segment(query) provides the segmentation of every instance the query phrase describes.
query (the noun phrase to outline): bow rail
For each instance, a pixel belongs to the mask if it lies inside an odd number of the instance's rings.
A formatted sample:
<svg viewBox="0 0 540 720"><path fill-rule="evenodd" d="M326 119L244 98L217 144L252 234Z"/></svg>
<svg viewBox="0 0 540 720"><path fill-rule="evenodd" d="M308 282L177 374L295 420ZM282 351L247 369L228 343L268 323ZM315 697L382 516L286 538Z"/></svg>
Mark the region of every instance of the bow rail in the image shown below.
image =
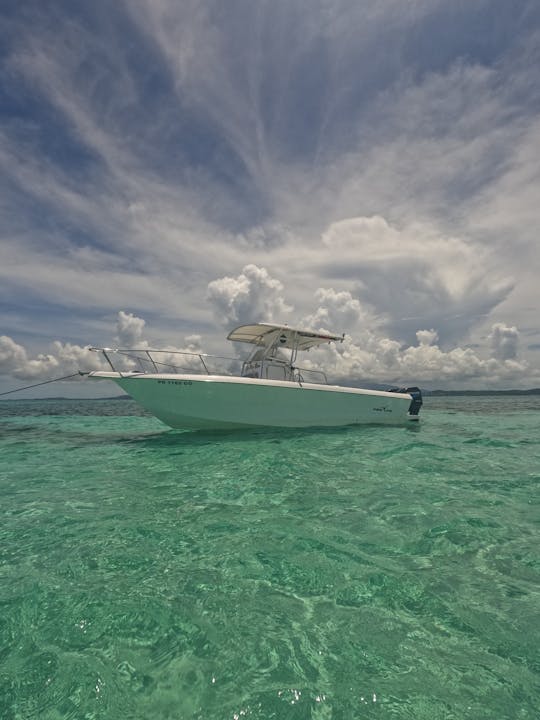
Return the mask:
<svg viewBox="0 0 540 720"><path fill-rule="evenodd" d="M101 353L114 372L124 372L128 369L133 370L137 365L141 373L174 373L187 372L199 374L215 374L212 366L214 360L225 362L239 366L241 361L236 358L184 351L147 348L133 348L127 349L103 347L89 347L90 351ZM235 374L232 367L226 368L220 367L220 374ZM113 361L113 356L117 356L116 365ZM181 363L184 357L188 362ZM180 362L175 362L177 357Z"/></svg>

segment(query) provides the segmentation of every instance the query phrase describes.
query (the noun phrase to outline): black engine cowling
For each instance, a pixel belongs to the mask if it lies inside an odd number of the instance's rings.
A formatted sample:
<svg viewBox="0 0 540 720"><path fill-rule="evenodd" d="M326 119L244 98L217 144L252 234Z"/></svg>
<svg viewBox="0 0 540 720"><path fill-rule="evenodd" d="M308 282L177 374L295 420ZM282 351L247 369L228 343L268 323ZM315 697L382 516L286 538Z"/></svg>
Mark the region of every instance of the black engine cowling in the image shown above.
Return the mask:
<svg viewBox="0 0 540 720"><path fill-rule="evenodd" d="M418 415L423 403L421 390L417 387L411 387L407 388L394 388L389 391L402 394L409 394L412 396L412 400L408 410L409 414L414 416Z"/></svg>

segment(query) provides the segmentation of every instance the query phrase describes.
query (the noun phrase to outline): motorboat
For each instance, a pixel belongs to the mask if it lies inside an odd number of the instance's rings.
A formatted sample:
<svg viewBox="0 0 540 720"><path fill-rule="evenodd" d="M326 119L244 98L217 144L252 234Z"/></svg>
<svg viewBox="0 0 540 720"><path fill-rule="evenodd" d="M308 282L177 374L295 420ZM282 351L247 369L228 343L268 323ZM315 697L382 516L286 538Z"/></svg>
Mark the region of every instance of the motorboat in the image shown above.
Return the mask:
<svg viewBox="0 0 540 720"><path fill-rule="evenodd" d="M262 427L279 428L333 427L362 424L401 424L418 421L423 396L417 387L377 390L329 384L323 371L297 365L297 360L303 354L320 345L343 342L343 335L292 328L287 325L260 322L236 327L226 336L229 341L251 345L251 351L245 360L188 352L142 348L128 349L90 348L102 354L111 370L89 372L89 378L112 380L146 410L172 428L214 430ZM217 360L221 369L213 369Z"/></svg>

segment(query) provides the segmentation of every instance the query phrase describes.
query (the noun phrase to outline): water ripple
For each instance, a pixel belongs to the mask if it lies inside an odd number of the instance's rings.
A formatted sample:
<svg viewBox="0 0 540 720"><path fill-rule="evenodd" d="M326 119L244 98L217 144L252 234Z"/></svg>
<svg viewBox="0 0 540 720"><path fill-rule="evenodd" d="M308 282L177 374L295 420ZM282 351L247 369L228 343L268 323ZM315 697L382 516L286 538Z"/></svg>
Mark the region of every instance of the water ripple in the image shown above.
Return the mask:
<svg viewBox="0 0 540 720"><path fill-rule="evenodd" d="M506 399L427 399L423 421L414 432L398 428L348 428L343 430L239 433L171 433L128 401L12 403L0 419L0 713L1 720L86 718L139 720L243 718L415 718L536 718L540 700L539 673L540 561L538 553L538 492L540 453L540 407Z"/></svg>

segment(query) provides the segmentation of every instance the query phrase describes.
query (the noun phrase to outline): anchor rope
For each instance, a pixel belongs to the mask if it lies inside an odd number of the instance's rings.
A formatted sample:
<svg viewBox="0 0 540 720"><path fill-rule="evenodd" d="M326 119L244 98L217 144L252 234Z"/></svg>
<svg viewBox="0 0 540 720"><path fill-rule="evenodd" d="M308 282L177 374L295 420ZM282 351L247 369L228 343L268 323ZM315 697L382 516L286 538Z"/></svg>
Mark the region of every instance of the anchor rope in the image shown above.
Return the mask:
<svg viewBox="0 0 540 720"><path fill-rule="evenodd" d="M0 396L8 395L9 394L18 392L29 389L48 384L65 380L78 376L83 376L89 374L81 371L70 375L41 382L37 383L27 386L3 392L0 393Z"/></svg>

